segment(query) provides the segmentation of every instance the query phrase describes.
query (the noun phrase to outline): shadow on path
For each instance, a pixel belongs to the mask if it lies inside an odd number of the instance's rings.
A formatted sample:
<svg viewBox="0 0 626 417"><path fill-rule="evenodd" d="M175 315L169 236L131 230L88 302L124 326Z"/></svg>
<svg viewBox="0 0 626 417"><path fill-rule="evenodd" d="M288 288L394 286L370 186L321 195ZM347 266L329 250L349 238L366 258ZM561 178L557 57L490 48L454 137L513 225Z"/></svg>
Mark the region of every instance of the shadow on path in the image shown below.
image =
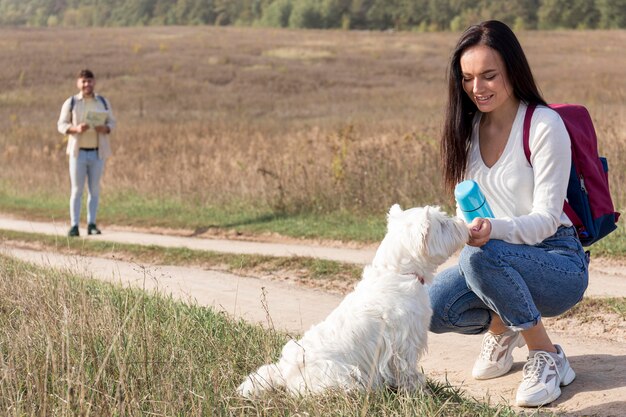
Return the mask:
<svg viewBox="0 0 626 417"><path fill-rule="evenodd" d="M568 415L585 416L607 416L622 417L626 416L626 401L610 401L600 405L596 405L581 409Z"/></svg>
<svg viewBox="0 0 626 417"><path fill-rule="evenodd" d="M200 226L194 229L194 230L189 236L193 237L201 235L212 229L226 229L241 226L261 224L269 223L273 221L285 219L292 217L286 214L273 213L271 214L267 214L245 219L235 222L228 223L219 225L213 224L206 226Z"/></svg>
<svg viewBox="0 0 626 417"><path fill-rule="evenodd" d="M554 403L557 404L572 399L576 394L584 392L598 392L599 396L601 391L609 391L614 389L626 387L626 355L594 354L588 354L568 357L570 363L576 374L576 378L571 385L563 388L561 397ZM626 407L623 407L621 416L626 416ZM595 415L595 413L589 413L589 415Z"/></svg>

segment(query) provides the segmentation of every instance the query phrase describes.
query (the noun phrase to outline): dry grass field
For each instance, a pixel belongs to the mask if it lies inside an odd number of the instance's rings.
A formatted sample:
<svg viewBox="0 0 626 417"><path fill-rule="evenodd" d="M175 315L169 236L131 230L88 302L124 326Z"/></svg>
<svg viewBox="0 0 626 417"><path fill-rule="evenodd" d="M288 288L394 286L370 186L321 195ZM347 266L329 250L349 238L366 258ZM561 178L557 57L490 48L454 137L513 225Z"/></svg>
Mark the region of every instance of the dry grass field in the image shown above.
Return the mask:
<svg viewBox="0 0 626 417"><path fill-rule="evenodd" d="M438 162L438 140L444 104L446 65L458 33L401 33L273 30L269 29L198 27L158 28L50 29L0 28L0 188L22 194L43 193L67 196L69 184L63 138L55 129L62 101L75 92L75 73L85 66L95 71L100 93L110 100L119 124L113 138L114 157L108 161L104 184L107 192L130 192L149 197L178 199L204 205L240 203L269 206L278 211L330 211L344 209L371 212L386 209L393 201L408 205L451 202L442 192ZM613 196L619 208L626 209L626 55L622 54L626 31L564 31L556 32L523 32L519 35L545 97L549 102L577 102L587 105L595 121L602 152L609 156Z"/></svg>

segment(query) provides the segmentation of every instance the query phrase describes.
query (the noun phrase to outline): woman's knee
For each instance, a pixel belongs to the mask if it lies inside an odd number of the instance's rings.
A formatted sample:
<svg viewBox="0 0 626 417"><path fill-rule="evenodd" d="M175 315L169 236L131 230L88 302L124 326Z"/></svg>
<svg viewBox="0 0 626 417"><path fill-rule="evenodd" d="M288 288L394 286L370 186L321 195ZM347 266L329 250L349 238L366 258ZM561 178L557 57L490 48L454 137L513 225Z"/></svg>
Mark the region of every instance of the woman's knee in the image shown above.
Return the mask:
<svg viewBox="0 0 626 417"><path fill-rule="evenodd" d="M430 325L430 331L434 333L445 333L452 332L468 334L482 333L489 325L490 317L489 312L484 305L467 286L464 278L460 272L457 266L442 271L435 279L433 283L429 288L429 296L433 313Z"/></svg>
<svg viewBox="0 0 626 417"><path fill-rule="evenodd" d="M496 272L501 270L504 266L502 256L503 252L502 241L493 240L480 247L466 246L461 252L459 260L460 265L467 282L472 286L478 284L484 280L489 280Z"/></svg>
<svg viewBox="0 0 626 417"><path fill-rule="evenodd" d="M493 249L494 245L492 240L481 247L475 247L466 245L460 253L459 262L464 272L466 266L475 267L487 262L493 262L494 259L497 259L497 251Z"/></svg>

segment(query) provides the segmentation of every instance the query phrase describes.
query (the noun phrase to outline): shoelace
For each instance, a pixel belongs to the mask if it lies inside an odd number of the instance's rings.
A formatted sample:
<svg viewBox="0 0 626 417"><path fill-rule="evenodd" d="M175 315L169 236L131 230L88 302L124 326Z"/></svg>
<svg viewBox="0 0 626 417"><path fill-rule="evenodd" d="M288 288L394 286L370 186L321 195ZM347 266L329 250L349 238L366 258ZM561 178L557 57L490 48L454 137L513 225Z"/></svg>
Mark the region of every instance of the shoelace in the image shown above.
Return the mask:
<svg viewBox="0 0 626 417"><path fill-rule="evenodd" d="M502 338L502 334L498 335L491 335L484 341L480 355L482 359L490 360L493 354L497 347L502 347L499 342Z"/></svg>
<svg viewBox="0 0 626 417"><path fill-rule="evenodd" d="M541 351L536 353L533 357L532 360L526 363L523 368L523 381L530 381L535 382L539 380L541 376L546 365L554 366L558 377L560 378L559 370L555 360L549 353Z"/></svg>

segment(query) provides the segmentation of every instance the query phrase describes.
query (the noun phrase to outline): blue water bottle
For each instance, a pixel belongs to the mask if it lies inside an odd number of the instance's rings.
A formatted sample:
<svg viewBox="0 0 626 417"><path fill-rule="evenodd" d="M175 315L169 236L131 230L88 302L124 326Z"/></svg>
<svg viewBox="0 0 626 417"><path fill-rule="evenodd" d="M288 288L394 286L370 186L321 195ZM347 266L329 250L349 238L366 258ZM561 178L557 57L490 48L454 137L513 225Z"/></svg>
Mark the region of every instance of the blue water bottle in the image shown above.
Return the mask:
<svg viewBox="0 0 626 417"><path fill-rule="evenodd" d="M472 180L465 180L456 186L454 194L459 207L463 213L467 223L471 223L472 220L477 217L486 218L493 218L494 216L490 207L479 187L478 183Z"/></svg>

